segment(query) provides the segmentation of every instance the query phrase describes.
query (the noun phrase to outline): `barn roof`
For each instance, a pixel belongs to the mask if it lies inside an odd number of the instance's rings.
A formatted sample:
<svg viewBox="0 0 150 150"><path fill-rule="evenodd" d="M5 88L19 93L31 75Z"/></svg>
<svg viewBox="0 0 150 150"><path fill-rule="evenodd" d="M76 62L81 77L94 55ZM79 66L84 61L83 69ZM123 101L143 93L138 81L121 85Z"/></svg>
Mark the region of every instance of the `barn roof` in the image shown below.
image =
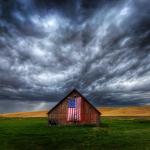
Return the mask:
<svg viewBox="0 0 150 150"><path fill-rule="evenodd" d="M68 94L59 102L52 108L49 110L47 114L48 114L53 110L61 103L71 94L74 92L77 92L89 105L93 107L91 108L94 108L99 114L100 116L101 113L88 101L78 90L74 89L70 92L68 93L70 94Z"/></svg>

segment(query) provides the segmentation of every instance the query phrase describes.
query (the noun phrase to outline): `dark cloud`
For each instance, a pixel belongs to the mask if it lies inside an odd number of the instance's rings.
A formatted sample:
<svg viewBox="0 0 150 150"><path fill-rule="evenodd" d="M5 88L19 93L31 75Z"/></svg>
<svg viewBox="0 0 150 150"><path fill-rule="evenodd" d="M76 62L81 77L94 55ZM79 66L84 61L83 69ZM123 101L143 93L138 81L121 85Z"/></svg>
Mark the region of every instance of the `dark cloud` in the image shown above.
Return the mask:
<svg viewBox="0 0 150 150"><path fill-rule="evenodd" d="M92 1L84 0L57 0L53 1L45 0L20 0L8 1L0 0L0 77L0 112L17 111L18 104L23 103L20 108L25 109L27 105L31 105L34 110L34 103L39 103L56 102L61 98L69 91L74 88L78 89L96 105L141 105L150 103L150 94L149 92L150 76L150 15L149 0L126 0L116 1L102 0L100 1L96 0ZM6 108L7 102L9 106L12 102L12 108L8 107L8 110L2 108Z"/></svg>
<svg viewBox="0 0 150 150"><path fill-rule="evenodd" d="M55 104L56 106L56 102L40 102L24 101L26 102L22 101L13 101L13 104L12 101L8 100L4 100L6 101L0 101L0 107L1 113L17 112L28 111L35 111L44 110L48 110L54 106Z"/></svg>

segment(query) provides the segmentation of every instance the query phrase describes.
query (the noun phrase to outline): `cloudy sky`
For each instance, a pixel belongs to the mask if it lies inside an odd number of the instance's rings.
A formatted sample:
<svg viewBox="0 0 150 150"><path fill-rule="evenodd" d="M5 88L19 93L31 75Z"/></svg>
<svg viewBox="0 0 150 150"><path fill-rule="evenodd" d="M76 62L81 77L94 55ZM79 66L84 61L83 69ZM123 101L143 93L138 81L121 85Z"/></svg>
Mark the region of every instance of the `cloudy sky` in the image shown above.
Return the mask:
<svg viewBox="0 0 150 150"><path fill-rule="evenodd" d="M70 91L75 87L94 104L97 106L107 105L111 106L120 105L150 105L150 0L90 0L6 0L0 0L0 113L20 111L26 111L46 109L50 108Z"/></svg>

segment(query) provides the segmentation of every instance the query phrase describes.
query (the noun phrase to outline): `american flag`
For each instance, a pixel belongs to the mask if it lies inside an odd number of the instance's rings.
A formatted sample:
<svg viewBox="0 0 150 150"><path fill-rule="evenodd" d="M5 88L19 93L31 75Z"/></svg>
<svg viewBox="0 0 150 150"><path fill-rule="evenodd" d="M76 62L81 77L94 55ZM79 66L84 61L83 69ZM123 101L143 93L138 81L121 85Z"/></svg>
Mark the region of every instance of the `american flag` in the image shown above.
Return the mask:
<svg viewBox="0 0 150 150"><path fill-rule="evenodd" d="M78 98L70 99L68 101L68 113L67 120L70 121L80 121L81 119L81 97L76 97Z"/></svg>

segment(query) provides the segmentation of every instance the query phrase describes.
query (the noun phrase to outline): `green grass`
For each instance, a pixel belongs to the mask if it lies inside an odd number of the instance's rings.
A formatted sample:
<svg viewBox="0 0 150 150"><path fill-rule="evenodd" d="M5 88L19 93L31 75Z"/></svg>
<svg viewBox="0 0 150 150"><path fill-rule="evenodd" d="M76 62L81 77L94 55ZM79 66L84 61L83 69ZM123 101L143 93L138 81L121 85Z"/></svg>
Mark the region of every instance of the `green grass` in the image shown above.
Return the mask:
<svg viewBox="0 0 150 150"><path fill-rule="evenodd" d="M39 118L15 119L0 118L0 150L77 150L75 149L82 150L135 150L150 150L150 120L143 119L115 119L103 118L102 123L100 127L90 126L58 126L48 127L47 123L47 119L43 118Z"/></svg>

